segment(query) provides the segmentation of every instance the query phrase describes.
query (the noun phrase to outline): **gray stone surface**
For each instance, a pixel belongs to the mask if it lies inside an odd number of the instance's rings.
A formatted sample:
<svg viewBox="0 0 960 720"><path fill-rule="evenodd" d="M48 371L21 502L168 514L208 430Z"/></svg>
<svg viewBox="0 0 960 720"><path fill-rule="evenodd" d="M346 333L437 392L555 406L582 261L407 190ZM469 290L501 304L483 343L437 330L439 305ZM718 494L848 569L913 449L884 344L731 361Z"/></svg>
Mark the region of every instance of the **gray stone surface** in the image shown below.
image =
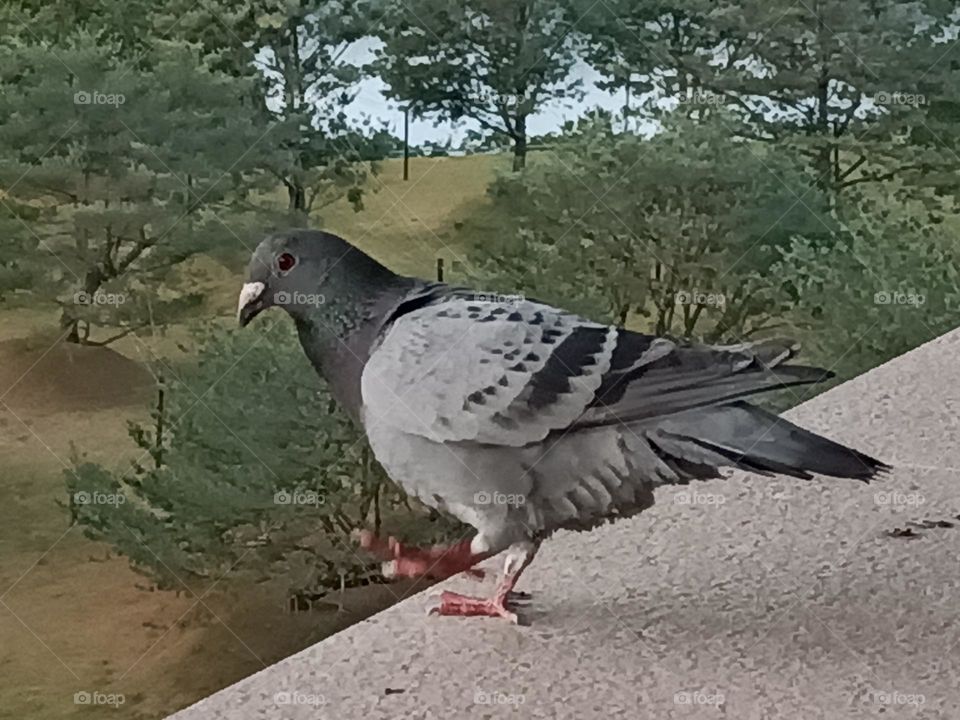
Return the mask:
<svg viewBox="0 0 960 720"><path fill-rule="evenodd" d="M638 517L585 534L561 533L547 542L519 585L534 596L521 616L532 624L518 627L496 620L428 617L425 612L440 587L486 593L493 583L458 577L395 606L174 715L177 720L269 718L491 718L511 716L554 718L791 718L960 718L960 436L960 331L955 331L792 410L789 418L895 464L895 472L873 485L823 479L807 482L735 474L727 479L658 491L657 506ZM888 532L923 521L952 520L957 527L912 528L916 537L891 537Z"/></svg>

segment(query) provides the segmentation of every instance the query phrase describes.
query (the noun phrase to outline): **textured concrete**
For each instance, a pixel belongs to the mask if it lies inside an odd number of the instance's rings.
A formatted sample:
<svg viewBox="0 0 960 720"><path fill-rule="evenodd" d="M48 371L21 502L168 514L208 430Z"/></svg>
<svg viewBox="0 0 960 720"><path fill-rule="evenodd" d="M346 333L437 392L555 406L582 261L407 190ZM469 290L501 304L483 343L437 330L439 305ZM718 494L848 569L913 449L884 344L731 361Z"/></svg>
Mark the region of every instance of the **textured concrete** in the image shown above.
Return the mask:
<svg viewBox="0 0 960 720"><path fill-rule="evenodd" d="M553 718L790 718L960 718L960 437L960 331L956 331L794 409L789 418L896 464L894 473L873 485L823 479L807 482L735 474L727 479L658 491L656 506L639 517L586 534L561 533L547 542L519 585L534 596L521 616L532 624L518 627L498 620L426 617L425 611L438 587L409 599L176 714L178 720L218 718L480 718L510 716ZM491 585L458 576L439 587L486 592ZM910 522L953 520L955 527L914 527ZM909 529L913 537L890 536L896 528Z"/></svg>

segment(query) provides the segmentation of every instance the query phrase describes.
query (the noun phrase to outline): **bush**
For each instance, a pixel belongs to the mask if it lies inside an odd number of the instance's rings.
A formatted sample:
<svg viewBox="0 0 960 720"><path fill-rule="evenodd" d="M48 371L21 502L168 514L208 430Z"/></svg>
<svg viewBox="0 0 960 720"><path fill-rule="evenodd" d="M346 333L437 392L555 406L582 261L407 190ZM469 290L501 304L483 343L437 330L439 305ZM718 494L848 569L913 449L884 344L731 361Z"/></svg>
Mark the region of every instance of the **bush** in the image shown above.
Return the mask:
<svg viewBox="0 0 960 720"><path fill-rule="evenodd" d="M478 277L609 321L634 325L650 332L736 342L770 329L796 300L795 295L769 272L796 233L819 238L836 224L816 209L825 206L815 190L800 204L791 188L810 184L788 157L767 153L763 146L732 140L728 120L696 123L676 117L665 131L648 140L631 134L615 134L607 118L586 123L539 157L539 161L523 174L501 175L489 189L494 203L486 224L474 223L467 229L478 239L471 257Z"/></svg>
<svg viewBox="0 0 960 720"><path fill-rule="evenodd" d="M360 432L338 408L304 356L290 324L282 320L252 333L213 327L203 330L199 354L175 367L158 362L158 400L149 425L130 423L130 435L141 454L127 471L117 472L75 456L74 466L66 475L71 511L91 538L109 542L162 588L180 588L178 578L187 581L230 574L236 579L261 580L282 576L293 591L362 583L377 576L378 564L359 554L350 536L357 528L389 524L394 529L412 526L415 540L424 542L442 539L453 528L415 507L387 480Z"/></svg>
<svg viewBox="0 0 960 720"><path fill-rule="evenodd" d="M799 298L792 314L808 330L804 335L809 356L844 378L851 377L914 348L954 328L960 315L960 251L950 230L943 221L931 222L929 210L885 198L881 206L869 213L859 213L851 219L833 244L825 245L806 237L796 237L772 271L775 276L790 278Z"/></svg>

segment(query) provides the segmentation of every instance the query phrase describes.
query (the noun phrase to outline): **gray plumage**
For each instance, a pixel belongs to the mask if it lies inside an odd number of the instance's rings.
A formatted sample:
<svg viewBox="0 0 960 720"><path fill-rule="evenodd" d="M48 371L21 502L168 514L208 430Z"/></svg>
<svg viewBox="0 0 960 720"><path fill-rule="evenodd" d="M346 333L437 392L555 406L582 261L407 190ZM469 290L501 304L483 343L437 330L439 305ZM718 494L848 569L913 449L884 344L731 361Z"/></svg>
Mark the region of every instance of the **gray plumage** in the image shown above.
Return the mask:
<svg viewBox="0 0 960 720"><path fill-rule="evenodd" d="M498 299L441 284L397 276L339 238L325 233L297 230L270 237L259 246L251 263L249 300L263 284L263 296L239 308L243 324L270 305L282 305L295 320L305 352L346 410L363 426L376 457L396 483L428 505L450 513L477 529L474 552L492 553L518 543L537 542L559 528L585 530L612 518L632 515L652 505L655 487L715 477L722 466L809 479L813 473L866 480L887 467L877 460L812 433L757 408L742 399L756 393L824 380L831 375L821 369L791 364L796 348L778 341L722 347L698 345L649 336L598 323L533 300ZM277 270L277 258L287 252L297 261L287 273ZM297 296L324 295L324 303L296 302Z"/></svg>

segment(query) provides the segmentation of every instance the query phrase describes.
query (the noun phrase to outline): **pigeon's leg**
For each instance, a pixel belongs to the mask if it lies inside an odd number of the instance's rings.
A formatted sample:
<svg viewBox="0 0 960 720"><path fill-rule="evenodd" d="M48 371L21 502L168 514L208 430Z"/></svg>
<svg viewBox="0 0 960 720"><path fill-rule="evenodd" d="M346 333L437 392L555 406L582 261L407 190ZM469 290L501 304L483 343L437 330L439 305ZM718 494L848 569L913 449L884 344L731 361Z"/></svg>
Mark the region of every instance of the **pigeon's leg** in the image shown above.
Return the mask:
<svg viewBox="0 0 960 720"><path fill-rule="evenodd" d="M493 596L487 599L467 596L445 590L441 595L439 605L430 610L431 614L462 616L478 616L501 617L513 623L518 623L517 615L507 608L508 599L521 574L533 559L538 548L538 543L524 542L511 545L506 552L503 571Z"/></svg>
<svg viewBox="0 0 960 720"><path fill-rule="evenodd" d="M440 545L424 548L403 545L395 538L391 536L385 541L369 531L363 530L358 536L361 547L384 558L383 573L387 578L413 578L426 577L434 579L444 579L465 571L475 577L483 578L484 572L473 567L487 557L490 553L475 553L471 547L471 540L467 540L451 545Z"/></svg>

